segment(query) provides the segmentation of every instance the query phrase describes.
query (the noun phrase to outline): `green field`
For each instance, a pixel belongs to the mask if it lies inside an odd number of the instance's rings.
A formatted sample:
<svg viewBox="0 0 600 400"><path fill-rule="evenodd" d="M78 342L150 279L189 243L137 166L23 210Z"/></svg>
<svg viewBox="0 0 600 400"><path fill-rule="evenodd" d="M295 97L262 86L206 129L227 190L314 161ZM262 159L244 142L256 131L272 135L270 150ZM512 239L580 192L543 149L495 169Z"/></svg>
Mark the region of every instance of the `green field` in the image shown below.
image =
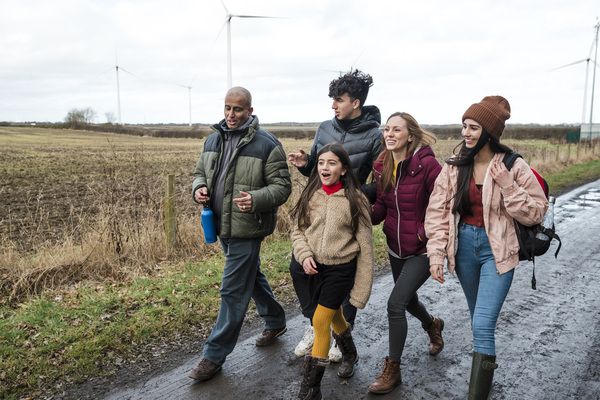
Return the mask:
<svg viewBox="0 0 600 400"><path fill-rule="evenodd" d="M0 291L0 398L36 397L45 392L59 391L65 385L84 380L90 376L115 373L120 365L136 361L143 352L160 342L177 341L184 337L202 340L216 315L222 260L218 247L202 245L197 210L190 196L191 173L202 146L202 140L141 137L81 131L0 127ZM600 164L595 148L562 145L540 140L509 140L508 144L516 149L546 176L554 193L579 183L600 177ZM278 231L264 244L263 267L278 297L291 304L294 295L287 270L290 252L288 211L297 197L303 179L293 168L294 191L290 200L281 210ZM162 214L166 177L172 173L176 180L175 203L178 231L177 241L173 248L166 246ZM447 157L458 141L441 139L434 148L440 159ZM309 149L311 140L282 139L286 150ZM375 228L375 237L378 260L385 261L385 245L380 229Z"/></svg>

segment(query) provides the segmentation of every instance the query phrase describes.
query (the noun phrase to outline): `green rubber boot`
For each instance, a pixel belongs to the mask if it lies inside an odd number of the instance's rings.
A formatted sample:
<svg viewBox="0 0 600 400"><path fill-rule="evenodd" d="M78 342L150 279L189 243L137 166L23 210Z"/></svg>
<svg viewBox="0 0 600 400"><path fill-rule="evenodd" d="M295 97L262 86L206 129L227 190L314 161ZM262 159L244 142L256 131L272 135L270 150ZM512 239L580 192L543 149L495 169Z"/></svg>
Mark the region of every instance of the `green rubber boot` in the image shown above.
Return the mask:
<svg viewBox="0 0 600 400"><path fill-rule="evenodd" d="M487 355L476 352L473 352L472 366L469 387L468 400L487 400L492 386L494 371L498 366L495 362L496 355Z"/></svg>

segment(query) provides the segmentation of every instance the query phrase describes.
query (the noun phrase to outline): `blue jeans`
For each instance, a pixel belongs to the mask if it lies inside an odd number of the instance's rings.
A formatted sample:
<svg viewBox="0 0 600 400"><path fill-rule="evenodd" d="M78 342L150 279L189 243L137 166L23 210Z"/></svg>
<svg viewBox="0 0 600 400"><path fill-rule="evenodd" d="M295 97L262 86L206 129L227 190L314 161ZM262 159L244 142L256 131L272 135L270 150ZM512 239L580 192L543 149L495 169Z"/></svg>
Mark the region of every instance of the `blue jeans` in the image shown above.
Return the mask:
<svg viewBox="0 0 600 400"><path fill-rule="evenodd" d="M458 232L458 250L456 256L456 272L466 298L471 316L474 346L474 351L488 355L495 355L495 330L498 317L503 304L512 283L514 270L501 274L497 273L495 260L484 228L461 223Z"/></svg>
<svg viewBox="0 0 600 400"><path fill-rule="evenodd" d="M255 302L258 313L265 320L265 329L278 329L286 326L284 308L277 302L266 278L260 270L260 260L259 256L262 239L249 239L221 238L220 240L225 256L225 262L220 292L221 298L220 310L215 324L210 335L203 348L203 357L218 365L222 365L227 357L233 350L237 341L249 303L251 297Z"/></svg>

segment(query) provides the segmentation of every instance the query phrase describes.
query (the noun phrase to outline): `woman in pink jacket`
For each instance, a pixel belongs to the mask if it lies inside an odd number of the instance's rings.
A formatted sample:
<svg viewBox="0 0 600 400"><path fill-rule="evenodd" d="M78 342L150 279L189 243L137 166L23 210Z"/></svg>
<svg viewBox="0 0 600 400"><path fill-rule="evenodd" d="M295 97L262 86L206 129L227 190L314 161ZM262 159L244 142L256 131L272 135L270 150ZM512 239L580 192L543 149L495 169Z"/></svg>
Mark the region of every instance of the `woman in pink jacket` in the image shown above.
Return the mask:
<svg viewBox="0 0 600 400"><path fill-rule="evenodd" d="M495 332L497 319L512 282L514 269L519 263L519 245L513 219L525 225L540 223L547 208L547 201L542 189L527 163L519 157L509 172L502 162L504 154L513 150L499 142L506 121L510 116L510 106L507 100L500 96L486 96L481 102L471 105L462 116L463 125L461 134L464 140L457 148L458 152L445 163L435 185L428 207L425 222L425 228L428 238L427 249L432 279L444 283L443 264L447 258L448 270L456 273L465 294L471 316L474 348L468 399L487 399L491 386L496 365Z"/></svg>

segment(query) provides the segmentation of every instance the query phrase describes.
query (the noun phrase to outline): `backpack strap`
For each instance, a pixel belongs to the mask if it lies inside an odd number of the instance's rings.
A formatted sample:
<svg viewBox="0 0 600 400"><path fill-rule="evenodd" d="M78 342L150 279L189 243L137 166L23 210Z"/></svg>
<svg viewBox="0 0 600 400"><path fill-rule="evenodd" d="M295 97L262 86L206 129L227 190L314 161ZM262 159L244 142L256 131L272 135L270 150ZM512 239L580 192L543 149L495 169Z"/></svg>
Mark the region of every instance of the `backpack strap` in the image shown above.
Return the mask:
<svg viewBox="0 0 600 400"><path fill-rule="evenodd" d="M535 259L533 259L532 262L533 262L533 266L531 282L531 286L533 290L534 290L538 289L536 287L535 268Z"/></svg>
<svg viewBox="0 0 600 400"><path fill-rule="evenodd" d="M522 158L522 157L519 153L512 151L513 152L508 152L504 154L503 160L502 160L507 169L510 171L515 162L517 158Z"/></svg>

